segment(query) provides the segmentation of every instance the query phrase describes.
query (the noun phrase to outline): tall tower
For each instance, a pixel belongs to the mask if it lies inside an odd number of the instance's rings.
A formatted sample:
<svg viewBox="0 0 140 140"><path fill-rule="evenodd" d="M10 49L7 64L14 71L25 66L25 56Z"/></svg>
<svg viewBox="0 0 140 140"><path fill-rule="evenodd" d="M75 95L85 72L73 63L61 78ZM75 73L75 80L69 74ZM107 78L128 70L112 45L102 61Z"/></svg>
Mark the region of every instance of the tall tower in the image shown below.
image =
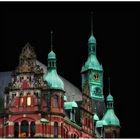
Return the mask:
<svg viewBox="0 0 140 140"><path fill-rule="evenodd" d="M48 116L47 116L50 122L51 122L50 131L50 137L58 138L62 138L63 136L63 123L65 114L64 113L64 92L65 94L64 88L64 84L63 82L57 73L56 62L56 55L53 51L52 46L52 40L51 42L51 51L48 55L48 61L47 72L44 76L44 81L46 82L47 86L47 90L43 97L45 100L47 104L47 108L46 112ZM51 33L51 41L52 39L52 31Z"/></svg>
<svg viewBox="0 0 140 140"><path fill-rule="evenodd" d="M93 101L93 106L96 108L97 114L99 117L100 118L102 117L105 109L104 99L103 90L103 69L98 60L96 56L96 40L93 34L93 19L91 16L91 35L88 41L88 58L84 65L83 64L81 72L82 76L82 90L84 85L85 81L88 81L90 90L90 96L92 97Z"/></svg>

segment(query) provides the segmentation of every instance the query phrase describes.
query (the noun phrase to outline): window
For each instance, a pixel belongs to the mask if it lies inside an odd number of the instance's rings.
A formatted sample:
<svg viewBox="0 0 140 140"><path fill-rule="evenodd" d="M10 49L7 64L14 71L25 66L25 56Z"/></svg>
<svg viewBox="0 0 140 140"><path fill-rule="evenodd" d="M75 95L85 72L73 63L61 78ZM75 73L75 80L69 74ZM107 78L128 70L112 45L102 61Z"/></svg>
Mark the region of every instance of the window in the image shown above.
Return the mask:
<svg viewBox="0 0 140 140"><path fill-rule="evenodd" d="M20 97L20 106L23 106L24 102L24 98L22 97Z"/></svg>
<svg viewBox="0 0 140 140"><path fill-rule="evenodd" d="M12 99L15 99L13 98L17 95L16 94L12 94Z"/></svg>
<svg viewBox="0 0 140 140"><path fill-rule="evenodd" d="M58 138L58 122L54 122L54 138Z"/></svg>
<svg viewBox="0 0 140 140"><path fill-rule="evenodd" d="M54 107L58 107L58 105L59 99L57 95L55 95L54 98Z"/></svg>
<svg viewBox="0 0 140 140"><path fill-rule="evenodd" d="M38 92L35 92L34 94L38 99L39 95Z"/></svg>
<svg viewBox="0 0 140 140"><path fill-rule="evenodd" d="M35 133L35 122L31 122L30 129L31 133L30 131L31 134L31 137L34 137Z"/></svg>
<svg viewBox="0 0 140 140"><path fill-rule="evenodd" d="M27 97L27 106L31 106L31 97Z"/></svg>
<svg viewBox="0 0 140 140"><path fill-rule="evenodd" d="M76 134L74 134L74 138L77 138Z"/></svg>
<svg viewBox="0 0 140 140"><path fill-rule="evenodd" d="M17 138L18 138L19 130L19 126L18 122L15 122L14 125L14 137Z"/></svg>
<svg viewBox="0 0 140 140"><path fill-rule="evenodd" d="M28 137L28 121L24 120L21 122L21 137Z"/></svg>
<svg viewBox="0 0 140 140"><path fill-rule="evenodd" d="M116 138L116 131L114 130L113 129L112 138Z"/></svg>
<svg viewBox="0 0 140 140"><path fill-rule="evenodd" d="M71 134L71 138L73 138L73 134Z"/></svg>
<svg viewBox="0 0 140 140"><path fill-rule="evenodd" d="M72 121L76 122L75 121L75 109L72 109Z"/></svg>

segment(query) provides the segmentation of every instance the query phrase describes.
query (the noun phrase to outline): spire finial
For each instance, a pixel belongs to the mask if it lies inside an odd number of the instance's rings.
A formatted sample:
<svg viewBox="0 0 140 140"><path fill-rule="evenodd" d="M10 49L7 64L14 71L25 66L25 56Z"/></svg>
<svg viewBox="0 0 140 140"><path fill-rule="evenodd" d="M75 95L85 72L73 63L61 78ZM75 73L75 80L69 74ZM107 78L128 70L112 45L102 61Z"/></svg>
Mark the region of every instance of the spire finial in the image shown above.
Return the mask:
<svg viewBox="0 0 140 140"><path fill-rule="evenodd" d="M93 11L91 11L91 35L93 35Z"/></svg>
<svg viewBox="0 0 140 140"><path fill-rule="evenodd" d="M53 49L53 44L52 37L53 31L51 29L51 52Z"/></svg>
<svg viewBox="0 0 140 140"><path fill-rule="evenodd" d="M109 84L109 94L111 94L110 87L110 77L108 78Z"/></svg>

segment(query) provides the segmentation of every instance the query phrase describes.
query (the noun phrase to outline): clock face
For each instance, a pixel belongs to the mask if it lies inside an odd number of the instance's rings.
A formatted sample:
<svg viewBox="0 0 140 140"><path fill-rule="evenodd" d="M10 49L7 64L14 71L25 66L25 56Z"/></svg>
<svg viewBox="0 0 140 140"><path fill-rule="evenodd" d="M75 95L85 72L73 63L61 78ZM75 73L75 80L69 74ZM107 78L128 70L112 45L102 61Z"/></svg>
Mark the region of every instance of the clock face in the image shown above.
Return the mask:
<svg viewBox="0 0 140 140"><path fill-rule="evenodd" d="M98 80L99 78L99 74L97 73L95 73L93 77L94 77L95 80Z"/></svg>

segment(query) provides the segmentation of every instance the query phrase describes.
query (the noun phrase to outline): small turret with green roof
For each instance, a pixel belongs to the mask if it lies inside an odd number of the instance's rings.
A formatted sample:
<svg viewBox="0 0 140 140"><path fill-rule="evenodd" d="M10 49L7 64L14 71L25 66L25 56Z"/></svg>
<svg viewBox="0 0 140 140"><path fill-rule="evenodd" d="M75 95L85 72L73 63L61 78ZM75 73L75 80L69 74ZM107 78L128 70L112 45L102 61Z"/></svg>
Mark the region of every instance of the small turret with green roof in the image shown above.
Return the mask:
<svg viewBox="0 0 140 140"><path fill-rule="evenodd" d="M56 62L56 54L53 52L52 47L52 38L51 41L51 51L48 55L48 61L47 74L46 72L43 78L44 78L44 81L46 81L49 89L55 89L64 90L64 84L63 82L57 73ZM51 34L52 36L52 31Z"/></svg>
<svg viewBox="0 0 140 140"><path fill-rule="evenodd" d="M116 115L115 114L113 106L113 98L111 94L110 93L107 97L107 110L104 116L103 116L102 120L106 122L106 125L120 126L120 122Z"/></svg>
<svg viewBox="0 0 140 140"><path fill-rule="evenodd" d="M114 102L113 97L110 92L110 85L109 87L109 95L107 97L107 101L106 99L107 103L107 109L105 114L102 119L104 121L105 121L107 126L119 126L120 128L120 122L116 115L115 116L114 108L114 104L113 106Z"/></svg>

